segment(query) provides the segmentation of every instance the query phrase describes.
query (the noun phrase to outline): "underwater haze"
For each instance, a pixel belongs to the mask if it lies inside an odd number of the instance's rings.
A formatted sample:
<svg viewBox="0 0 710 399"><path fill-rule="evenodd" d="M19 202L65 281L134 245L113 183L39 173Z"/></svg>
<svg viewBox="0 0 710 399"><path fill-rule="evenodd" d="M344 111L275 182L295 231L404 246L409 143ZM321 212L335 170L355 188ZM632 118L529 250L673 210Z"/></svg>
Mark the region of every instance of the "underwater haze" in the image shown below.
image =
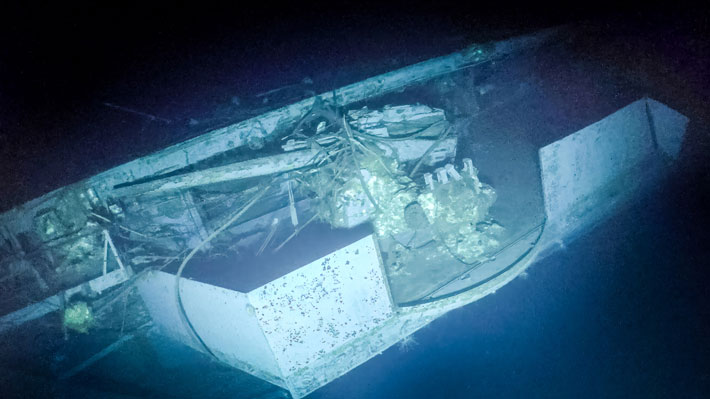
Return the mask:
<svg viewBox="0 0 710 399"><path fill-rule="evenodd" d="M710 235L705 227L709 216L705 203L708 199L707 185L700 189L698 179L707 179L707 172L687 174L679 170L667 186L656 189L648 196L550 256L535 263L523 275L494 294L447 314L413 335L416 344L394 347L309 396L313 398L521 398L705 398L710 390L710 310L707 263L710 252Z"/></svg>
<svg viewBox="0 0 710 399"><path fill-rule="evenodd" d="M690 118L680 157L666 176L610 217L557 246L499 291L440 317L407 338L307 396L312 399L339 398L710 398L710 106L710 56L708 14L704 11L666 13L666 9L557 13L531 12L529 19L506 11L486 10L485 18L472 11L426 15L428 9L407 14L325 10L320 18L316 7L301 13L254 11L253 30L232 25L249 23L251 13L241 13L236 23L223 15L213 26L207 16L192 26L187 18L159 22L162 14L148 15L137 24L138 32L122 41L120 31L105 38L115 50L104 49L100 38L67 44L95 26L78 22L78 32L59 35L65 49L34 31L2 50L0 109L0 173L6 184L0 191L0 213L50 191L171 145L299 100L417 62L456 51L471 43L502 39L562 23L597 34L581 38L561 51L570 58L558 59L528 53L521 73L550 77L525 94L538 101L523 109L557 126L529 126L531 143L545 145L542 131L558 129L571 133L629 103L637 93L657 99ZM127 338L120 348L73 376L53 368L76 357L78 363L102 347L97 338L95 347L66 343L59 331L41 332L45 322L36 322L15 335L0 336L0 398L56 397L61 398L289 398L289 393L153 333ZM326 254L337 238L310 237L307 251ZM554 91L574 100L559 104L559 116L541 96ZM270 281L264 269L245 272L253 282ZM632 78L598 81L600 70ZM40 64L61 55L55 62L55 71L46 71ZM34 359L39 366L23 367L24 359ZM263 24L298 19L269 28ZM527 70L533 65L545 66L545 71ZM362 236L370 233L369 227L352 234ZM129 27L131 13L126 11L125 24ZM63 347L58 353L44 349Z"/></svg>

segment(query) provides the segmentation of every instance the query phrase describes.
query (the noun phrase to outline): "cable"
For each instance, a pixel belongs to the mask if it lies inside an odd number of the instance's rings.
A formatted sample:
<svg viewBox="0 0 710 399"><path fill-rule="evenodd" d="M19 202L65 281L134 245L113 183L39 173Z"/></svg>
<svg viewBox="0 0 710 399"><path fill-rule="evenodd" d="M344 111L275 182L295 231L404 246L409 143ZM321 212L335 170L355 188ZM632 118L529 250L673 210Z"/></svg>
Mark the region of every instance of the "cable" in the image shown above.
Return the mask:
<svg viewBox="0 0 710 399"><path fill-rule="evenodd" d="M273 181L273 179L233 216L224 224L212 233L204 240L194 247L182 262L176 274L175 283L175 296L178 307L180 311L179 313L182 321L184 323L206 351L213 357L219 361L221 361L206 344L197 332L187 316L184 307L180 293L180 282L181 276L187 264L198 251L206 244L227 228L242 216L248 210L262 197L266 194Z"/></svg>

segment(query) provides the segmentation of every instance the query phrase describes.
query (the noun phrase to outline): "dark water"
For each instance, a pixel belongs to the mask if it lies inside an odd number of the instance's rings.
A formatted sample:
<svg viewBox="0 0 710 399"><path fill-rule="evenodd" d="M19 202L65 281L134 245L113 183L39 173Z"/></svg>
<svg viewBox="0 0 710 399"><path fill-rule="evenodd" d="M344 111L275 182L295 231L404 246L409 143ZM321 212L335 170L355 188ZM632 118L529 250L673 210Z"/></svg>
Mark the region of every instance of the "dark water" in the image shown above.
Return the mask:
<svg viewBox="0 0 710 399"><path fill-rule="evenodd" d="M710 311L708 273L710 250L709 213L704 203L709 199L708 172L681 161L680 168L646 196L559 251L533 264L527 273L486 298L449 313L413 335L414 341L408 348L397 345L308 396L312 398L703 398L710 394ZM118 398L208 397L212 398L253 397L244 391L263 393L263 388L249 385L256 382L195 352L153 335L130 342L119 350L68 381L3 375L0 379L5 397Z"/></svg>
<svg viewBox="0 0 710 399"><path fill-rule="evenodd" d="M676 182L657 189L652 196L629 208L557 253L533 265L526 278L519 278L492 295L461 309L451 312L414 335L417 344L407 351L395 347L313 394L313 398L401 397L406 398L513 398L526 397L591 398L706 397L710 392L710 310L708 280L709 233L706 228L708 213L697 208L706 197L695 188Z"/></svg>
<svg viewBox="0 0 710 399"><path fill-rule="evenodd" d="M707 48L701 32L677 22L657 29L637 22L634 35L589 39L583 52L593 58L607 53L609 68L630 67L602 49L607 38L618 48L637 49L638 42L647 44L649 57L635 65L646 74L638 79L666 78L653 93L657 99L680 108L693 119L679 165L666 182L655 188L650 194L549 257L534 264L527 274L492 295L446 315L412 336L417 342L406 350L397 345L309 396L313 398L600 398L701 398L710 396L710 243L708 204L710 188L707 159L710 148L707 127ZM355 74L322 72L323 80L343 85L418 58L400 49L391 65L385 62L396 45L414 51L411 39L424 39L426 32L412 37L400 32L395 41L378 46L373 38L359 51L344 50L357 47L358 40L338 41L348 33L339 29L341 20L330 19L309 50L302 33L296 50L283 43L273 47L285 53L281 62L253 74L253 66L267 62L270 48L262 48L239 70L252 72L251 78L219 78L236 64L213 57L231 43L214 39L209 61L182 54L179 46L162 51L193 67L161 75L159 66L171 60L153 61L154 69L135 64L114 80L84 93L84 97L111 100L144 99L136 107L177 121L183 113L196 116L241 89L252 94L297 81L326 57L320 71L337 70L344 64L368 64L367 54L377 54L378 67ZM34 120L32 107L45 105L53 100L22 99L29 103L11 123L14 136L0 136L10 162L1 163L10 188L3 193L15 203L184 138L143 135L144 122L127 115L107 117L130 127L104 136L91 123L93 105L82 105L82 114L69 116L70 125L56 128L49 147L40 148L41 135L22 136L22 124L43 129L72 110L60 107L50 113L49 122ZM203 361L174 351L179 373L167 373L141 364L124 364L123 378L137 385L164 385L166 396L198 397L208 392L214 397L240 397L239 385L226 382L232 375ZM426 42L417 53L422 58L452 50L472 37L481 38L483 27L474 32L460 19L453 40L442 26L431 28ZM58 391L26 383L9 391L20 397L49 397ZM127 390L134 396L163 397L159 391ZM212 33L192 42L191 51L219 35ZM286 25L271 33L272 43L279 34L289 38L292 33ZM102 388L86 376L75 379L75 384ZM141 96L142 92L161 93L160 84L176 89L162 91L161 97ZM200 371L225 375L208 381ZM382 44L396 28L383 29ZM156 87L139 87L141 81L153 81ZM17 384L20 380L2 378L2 384ZM121 133L133 129L139 140ZM67 133L78 126L89 126L78 133ZM436 37L449 40L438 48ZM372 24L380 26L386 22L383 16ZM121 391L119 383L104 389ZM69 88L57 83L56 93ZM350 31L363 34L369 26ZM169 390L171 384L190 388ZM96 367L119 367L111 362ZM132 70L143 75L133 80ZM300 61L287 61L289 54ZM420 16L409 25L426 19ZM233 62L240 54L230 54Z"/></svg>

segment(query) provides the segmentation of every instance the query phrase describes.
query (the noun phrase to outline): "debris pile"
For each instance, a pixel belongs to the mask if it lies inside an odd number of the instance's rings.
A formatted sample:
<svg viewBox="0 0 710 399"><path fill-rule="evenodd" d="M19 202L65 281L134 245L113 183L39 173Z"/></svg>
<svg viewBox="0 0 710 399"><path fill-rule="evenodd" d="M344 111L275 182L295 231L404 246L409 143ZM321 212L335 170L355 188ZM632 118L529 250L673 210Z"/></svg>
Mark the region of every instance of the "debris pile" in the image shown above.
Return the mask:
<svg viewBox="0 0 710 399"><path fill-rule="evenodd" d="M459 174L450 163L444 168L437 170L438 181L434 181L430 174L425 177L428 183L428 190L419 195L418 199L427 220L436 234L442 248L463 263L472 264L499 245L498 238L504 229L489 218L488 212L496 199L496 193L492 187L481 182L478 178L478 172L472 164L471 159L464 159L463 173Z"/></svg>
<svg viewBox="0 0 710 399"><path fill-rule="evenodd" d="M395 252L390 258L405 263L412 249L411 244L415 234L427 238L426 243L435 242L439 252L444 253L465 264L477 263L499 245L498 237L504 229L487 215L496 198L494 188L478 180L478 172L470 159L466 159L460 174L450 163L435 170L436 180L432 173L416 174L417 170L424 162L430 168L452 158L455 152L444 152L442 157L425 159L453 130L441 110L434 110L424 105L390 107L379 111L361 110L348 112L349 117L317 122L315 132L307 136L300 132L302 147L309 145L320 150L318 166L300 172L298 179L305 194L314 199L314 206L319 218L335 227L347 228L368 222L372 223L376 234L382 239L394 240L395 244L387 248ZM427 148L408 164L397 150L385 150L394 142L414 139L427 141Z"/></svg>
<svg viewBox="0 0 710 399"><path fill-rule="evenodd" d="M94 325L94 318L93 313L86 302L80 301L65 309L63 317L63 325L67 328L82 333L88 333L89 329Z"/></svg>

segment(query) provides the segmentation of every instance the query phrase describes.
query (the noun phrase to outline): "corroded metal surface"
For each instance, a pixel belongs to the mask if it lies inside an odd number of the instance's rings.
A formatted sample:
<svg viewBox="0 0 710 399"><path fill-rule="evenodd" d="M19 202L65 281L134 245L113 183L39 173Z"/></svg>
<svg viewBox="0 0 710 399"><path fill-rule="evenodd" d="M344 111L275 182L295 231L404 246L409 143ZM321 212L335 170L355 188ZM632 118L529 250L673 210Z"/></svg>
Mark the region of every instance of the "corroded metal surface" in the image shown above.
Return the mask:
<svg viewBox="0 0 710 399"><path fill-rule="evenodd" d="M249 293L249 297L265 335L284 374L289 375L310 364L344 344L366 334L392 316L393 310L373 236L369 236L284 276Z"/></svg>
<svg viewBox="0 0 710 399"><path fill-rule="evenodd" d="M210 349L222 362L250 373L272 383L285 387L280 370L272 354L246 294L183 278L181 285L181 295L186 316L194 327L195 331ZM195 338L191 330L181 320L174 288L175 276L164 272L151 272L142 278L138 284L139 291L160 333L197 350L203 350L202 346Z"/></svg>
<svg viewBox="0 0 710 399"><path fill-rule="evenodd" d="M643 98L621 109L598 122L540 149L540 159L545 205L548 221L564 234L596 218L597 208L605 209L621 198L651 172L651 166L658 164L667 155L677 154L687 123L687 118L665 106L647 98ZM662 138L664 145L659 147L658 137Z"/></svg>

